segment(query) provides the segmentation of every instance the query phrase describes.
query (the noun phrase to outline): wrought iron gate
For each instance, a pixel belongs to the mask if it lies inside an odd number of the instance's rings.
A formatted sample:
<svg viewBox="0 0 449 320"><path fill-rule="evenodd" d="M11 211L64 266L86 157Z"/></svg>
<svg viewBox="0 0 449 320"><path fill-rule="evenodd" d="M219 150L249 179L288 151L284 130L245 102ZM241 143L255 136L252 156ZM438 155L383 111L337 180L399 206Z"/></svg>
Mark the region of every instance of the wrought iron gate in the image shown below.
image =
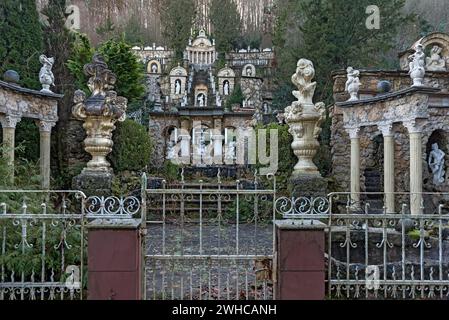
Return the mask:
<svg viewBox="0 0 449 320"><path fill-rule="evenodd" d="M144 178L142 193L144 208L144 217L148 234L145 249L145 271L144 288L146 299L222 299L233 300L246 299L250 300L269 299L273 297L272 273L274 238L274 200L276 196L276 182L273 176L262 178L256 174L252 181L235 181L231 183L223 183L219 173L214 184L200 181L196 184L187 184L182 177L181 183L168 186L165 181L161 181L159 188L147 188L147 182Z"/></svg>
<svg viewBox="0 0 449 320"><path fill-rule="evenodd" d="M0 190L0 238L1 242L0 271L0 300L44 300L83 299L84 253L84 208L85 195L78 191L19 191Z"/></svg>

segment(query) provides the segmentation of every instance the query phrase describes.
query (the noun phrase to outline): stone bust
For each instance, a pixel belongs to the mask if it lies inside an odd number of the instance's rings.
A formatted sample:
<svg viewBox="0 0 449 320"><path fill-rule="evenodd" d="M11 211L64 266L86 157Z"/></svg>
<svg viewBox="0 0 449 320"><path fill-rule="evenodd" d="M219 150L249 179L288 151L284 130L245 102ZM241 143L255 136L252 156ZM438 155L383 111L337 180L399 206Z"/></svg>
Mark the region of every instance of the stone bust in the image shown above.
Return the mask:
<svg viewBox="0 0 449 320"><path fill-rule="evenodd" d="M432 150L430 153L429 157L428 164L433 174L433 183L436 185L440 185L445 182L445 173L444 169L445 159L445 153L441 150L440 150L438 145L439 144L435 143L432 146Z"/></svg>

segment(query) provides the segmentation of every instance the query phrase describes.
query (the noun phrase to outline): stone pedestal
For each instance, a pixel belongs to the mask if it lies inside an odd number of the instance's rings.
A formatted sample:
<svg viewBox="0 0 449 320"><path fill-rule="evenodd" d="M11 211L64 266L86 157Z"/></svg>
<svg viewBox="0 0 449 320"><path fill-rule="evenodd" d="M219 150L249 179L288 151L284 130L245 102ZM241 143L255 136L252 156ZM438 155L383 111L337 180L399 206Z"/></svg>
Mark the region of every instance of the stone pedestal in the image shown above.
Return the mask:
<svg viewBox="0 0 449 320"><path fill-rule="evenodd" d="M88 300L140 300L142 295L141 240L139 229L140 225L140 220L129 219L123 220L119 219L105 222L95 221L88 225Z"/></svg>
<svg viewBox="0 0 449 320"><path fill-rule="evenodd" d="M112 172L97 172L88 170L84 170L81 174L73 178L72 185L72 189L83 191L88 197L93 195L98 196L108 196L111 194L112 182L114 176Z"/></svg>
<svg viewBox="0 0 449 320"><path fill-rule="evenodd" d="M324 256L325 250L325 225L318 221L281 220L276 222L276 254L277 268L275 294L275 300L324 300L325 296L325 260Z"/></svg>
<svg viewBox="0 0 449 320"><path fill-rule="evenodd" d="M289 188L290 194L294 197L312 197L327 196L328 192L328 180L318 175L305 175L293 174L289 181Z"/></svg>

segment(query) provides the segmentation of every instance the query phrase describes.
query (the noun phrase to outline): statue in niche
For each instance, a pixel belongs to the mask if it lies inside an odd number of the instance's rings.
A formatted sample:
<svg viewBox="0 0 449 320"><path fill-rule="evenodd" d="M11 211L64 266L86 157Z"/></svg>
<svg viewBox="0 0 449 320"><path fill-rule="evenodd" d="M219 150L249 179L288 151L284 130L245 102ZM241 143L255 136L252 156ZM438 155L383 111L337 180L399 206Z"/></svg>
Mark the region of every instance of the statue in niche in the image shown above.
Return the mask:
<svg viewBox="0 0 449 320"><path fill-rule="evenodd" d="M179 79L175 81L175 93L176 95L180 95L181 93L181 82Z"/></svg>
<svg viewBox="0 0 449 320"><path fill-rule="evenodd" d="M440 185L445 182L445 173L444 168L445 158L445 154L439 147L437 143L432 144L432 150L430 153L429 157L428 164L433 174L433 183L436 185Z"/></svg>
<svg viewBox="0 0 449 320"><path fill-rule="evenodd" d="M188 101L187 92L185 92L182 99L181 104L182 107L186 107L188 103Z"/></svg>
<svg viewBox="0 0 449 320"><path fill-rule="evenodd" d="M40 69L39 78L42 88L41 92L53 93L50 89L50 86L53 85L54 87L54 76L52 70L53 65L56 59L52 58L48 58L44 55L41 55L39 59L40 63L44 66Z"/></svg>
<svg viewBox="0 0 449 320"><path fill-rule="evenodd" d="M246 70L246 76L248 77L252 77L253 75L252 69L251 67L247 67Z"/></svg>
<svg viewBox="0 0 449 320"><path fill-rule="evenodd" d="M223 92L224 90L224 95L227 96L229 95L229 81L225 80L227 81L224 81Z"/></svg>
<svg viewBox="0 0 449 320"><path fill-rule="evenodd" d="M423 84L425 73L425 59L426 59L422 44L418 44L416 47L416 52L408 57L410 62L409 65L409 74L413 81L413 86L423 86Z"/></svg>
<svg viewBox="0 0 449 320"><path fill-rule="evenodd" d="M225 159L228 161L234 161L236 157L236 142L233 140L232 140L227 144L226 148L226 152Z"/></svg>
<svg viewBox="0 0 449 320"><path fill-rule="evenodd" d="M436 45L431 49L431 56L426 58L426 69L429 71L446 71L446 61L441 56L442 48Z"/></svg>
<svg viewBox="0 0 449 320"><path fill-rule="evenodd" d="M348 79L346 83L345 89L350 95L350 99L347 101L357 101L358 99L358 94L360 87L361 84L359 79L360 73L358 70L354 70L352 67L348 67L347 70L347 77Z"/></svg>
<svg viewBox="0 0 449 320"><path fill-rule="evenodd" d="M201 157L205 156L206 152L206 144L204 132L200 132L202 133L200 134L197 146L197 155L200 155Z"/></svg>
<svg viewBox="0 0 449 320"><path fill-rule="evenodd" d="M176 156L175 151L175 142L171 140L168 142L167 149L167 160L170 160L175 159Z"/></svg>
<svg viewBox="0 0 449 320"><path fill-rule="evenodd" d="M158 69L158 68L156 64L157 63L153 63L151 66L151 72L153 73L157 73Z"/></svg>
<svg viewBox="0 0 449 320"><path fill-rule="evenodd" d="M221 107L222 105L222 100L220 94L217 93L216 96L216 105L217 107Z"/></svg>
<svg viewBox="0 0 449 320"><path fill-rule="evenodd" d="M203 107L205 106L205 96L202 92L201 94L199 94L197 99L198 105L198 106Z"/></svg>

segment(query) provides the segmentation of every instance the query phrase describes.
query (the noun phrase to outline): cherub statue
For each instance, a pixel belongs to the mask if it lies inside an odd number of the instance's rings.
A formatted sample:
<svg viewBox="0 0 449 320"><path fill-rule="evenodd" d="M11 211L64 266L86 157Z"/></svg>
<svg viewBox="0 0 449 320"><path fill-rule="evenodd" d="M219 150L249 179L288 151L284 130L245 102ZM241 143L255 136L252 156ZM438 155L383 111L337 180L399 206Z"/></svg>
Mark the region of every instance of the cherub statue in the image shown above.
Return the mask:
<svg viewBox="0 0 449 320"><path fill-rule="evenodd" d="M47 92L52 93L51 89L50 91L50 86L54 86L54 76L52 70L53 65L56 59L52 58L48 58L44 55L41 55L39 59L40 63L44 65L40 68L39 79L42 86L42 88L41 92Z"/></svg>
<svg viewBox="0 0 449 320"><path fill-rule="evenodd" d="M409 56L409 69L410 67L409 74L413 81L413 86L422 86L423 84L425 73L425 54L423 50L423 45L419 43L416 47L416 52L413 54Z"/></svg>
<svg viewBox="0 0 449 320"><path fill-rule="evenodd" d="M360 73L358 70L354 70L352 67L348 67L347 70L347 77L348 79L346 83L345 89L350 95L350 99L347 101L354 101L358 100L358 94L360 87L361 84L359 79Z"/></svg>
<svg viewBox="0 0 449 320"><path fill-rule="evenodd" d="M429 71L446 71L446 63L445 59L442 58L441 55L443 49L435 44L431 50L431 56L426 58L426 69Z"/></svg>

